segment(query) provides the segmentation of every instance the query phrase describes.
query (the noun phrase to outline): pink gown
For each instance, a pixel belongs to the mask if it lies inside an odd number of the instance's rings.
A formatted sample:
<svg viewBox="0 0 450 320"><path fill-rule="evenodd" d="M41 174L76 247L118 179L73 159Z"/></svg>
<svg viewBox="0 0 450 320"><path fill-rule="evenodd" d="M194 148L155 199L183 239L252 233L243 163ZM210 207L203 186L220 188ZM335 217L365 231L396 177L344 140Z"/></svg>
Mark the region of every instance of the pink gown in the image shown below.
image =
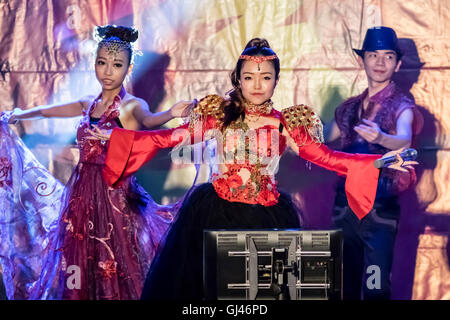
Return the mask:
<svg viewBox="0 0 450 320"><path fill-rule="evenodd" d="M90 134L86 131L94 121L102 129L112 129L120 126L119 115L119 105L126 93L123 88L99 120L90 117L100 96L93 103L82 119L77 131L77 137L80 154L80 159L60 198L53 201L61 201L61 213L53 217L53 227L43 240L48 244L41 248L41 265L35 269L41 273L33 282L29 283L26 292L29 296L23 298L38 299L139 299L148 270L159 243L173 219L177 208L177 204L166 206L158 205L137 182L134 176L125 179L119 186L109 187L102 176L102 169L105 161L108 142L87 139Z"/></svg>

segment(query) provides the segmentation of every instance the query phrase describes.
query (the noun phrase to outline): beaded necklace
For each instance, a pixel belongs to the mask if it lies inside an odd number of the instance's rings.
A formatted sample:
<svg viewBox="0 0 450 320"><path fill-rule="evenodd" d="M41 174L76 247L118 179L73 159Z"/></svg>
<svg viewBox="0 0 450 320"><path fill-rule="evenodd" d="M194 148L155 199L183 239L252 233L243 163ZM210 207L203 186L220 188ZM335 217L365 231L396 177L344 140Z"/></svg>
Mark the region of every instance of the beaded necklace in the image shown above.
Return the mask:
<svg viewBox="0 0 450 320"><path fill-rule="evenodd" d="M260 116L262 115L266 115L270 114L273 108L273 103L270 99L268 100L262 104L258 105L250 102L246 100L242 101L245 109L246 114L256 115Z"/></svg>

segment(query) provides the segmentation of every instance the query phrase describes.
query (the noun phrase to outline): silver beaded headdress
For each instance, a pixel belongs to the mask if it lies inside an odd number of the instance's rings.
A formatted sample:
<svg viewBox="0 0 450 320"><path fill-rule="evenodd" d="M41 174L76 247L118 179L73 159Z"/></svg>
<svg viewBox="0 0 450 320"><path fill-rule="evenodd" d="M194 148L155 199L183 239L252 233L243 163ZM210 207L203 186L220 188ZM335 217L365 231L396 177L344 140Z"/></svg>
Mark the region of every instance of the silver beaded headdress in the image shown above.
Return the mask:
<svg viewBox="0 0 450 320"><path fill-rule="evenodd" d="M106 39L102 39L98 44L98 48L104 48L107 50L108 54L117 54L121 51L126 51L131 50L129 51L133 52L133 49L131 43L121 40L117 37L110 37Z"/></svg>
<svg viewBox="0 0 450 320"><path fill-rule="evenodd" d="M116 36L103 37L99 35L98 30L94 30L94 38L98 44L98 49L102 48L106 49L108 54L117 55L121 51L126 51L130 53L130 64L134 64L134 59L136 55L142 55L142 52L135 47L134 43L127 41L122 40Z"/></svg>

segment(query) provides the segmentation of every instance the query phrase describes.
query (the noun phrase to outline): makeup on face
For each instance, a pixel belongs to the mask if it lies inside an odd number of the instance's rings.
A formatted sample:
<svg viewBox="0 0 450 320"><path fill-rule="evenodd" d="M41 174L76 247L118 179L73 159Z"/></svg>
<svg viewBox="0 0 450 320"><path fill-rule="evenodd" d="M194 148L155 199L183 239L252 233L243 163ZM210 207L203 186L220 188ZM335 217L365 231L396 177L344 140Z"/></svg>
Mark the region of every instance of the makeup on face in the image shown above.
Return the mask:
<svg viewBox="0 0 450 320"><path fill-rule="evenodd" d="M116 52L110 52L104 47L98 49L97 55L95 63L95 68L96 76L98 80L101 84L103 89L113 89L121 86L128 72L129 67L128 58L128 53L123 50Z"/></svg>
<svg viewBox="0 0 450 320"><path fill-rule="evenodd" d="M241 69L240 76L240 80L239 80L242 93L245 99L254 104L261 104L268 100L272 97L277 80L275 77L275 70L272 63L269 61L264 61L260 63L252 61L245 61Z"/></svg>

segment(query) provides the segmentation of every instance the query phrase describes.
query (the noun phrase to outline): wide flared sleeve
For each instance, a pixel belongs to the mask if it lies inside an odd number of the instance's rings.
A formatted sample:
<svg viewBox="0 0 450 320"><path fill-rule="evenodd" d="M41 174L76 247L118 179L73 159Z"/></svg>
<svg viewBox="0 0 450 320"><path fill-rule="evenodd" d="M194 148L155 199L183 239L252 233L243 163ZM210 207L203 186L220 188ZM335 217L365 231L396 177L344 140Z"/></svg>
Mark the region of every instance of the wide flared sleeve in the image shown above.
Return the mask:
<svg viewBox="0 0 450 320"><path fill-rule="evenodd" d="M373 163L377 159L381 158L382 155L352 154L336 151L329 148L323 144L322 125L318 116L308 107L303 105L299 105L282 110L282 122L297 145L299 150L299 156L326 169L334 171L341 175L346 175L345 189L349 206L360 220L369 213L374 204L380 170L376 168Z"/></svg>
<svg viewBox="0 0 450 320"><path fill-rule="evenodd" d="M135 131L118 128L113 130L110 139L105 164L103 168L103 175L107 183L112 186L116 184L119 180L127 177L136 172L139 168L156 155L158 150L175 146L182 142L189 133L186 125L180 127L172 129L157 130L151 131ZM174 134L178 129L180 134Z"/></svg>
<svg viewBox="0 0 450 320"><path fill-rule="evenodd" d="M204 135L207 130L213 129L219 125L219 120L223 116L220 110L222 98L216 95L209 95L200 100L190 113L189 122L176 128L159 130L145 131L135 131L117 128L113 129L110 139L105 164L103 170L103 175L107 183L112 186L117 185L120 181L134 173L148 161L153 158L160 149L174 147L181 144L189 144L202 141Z"/></svg>

